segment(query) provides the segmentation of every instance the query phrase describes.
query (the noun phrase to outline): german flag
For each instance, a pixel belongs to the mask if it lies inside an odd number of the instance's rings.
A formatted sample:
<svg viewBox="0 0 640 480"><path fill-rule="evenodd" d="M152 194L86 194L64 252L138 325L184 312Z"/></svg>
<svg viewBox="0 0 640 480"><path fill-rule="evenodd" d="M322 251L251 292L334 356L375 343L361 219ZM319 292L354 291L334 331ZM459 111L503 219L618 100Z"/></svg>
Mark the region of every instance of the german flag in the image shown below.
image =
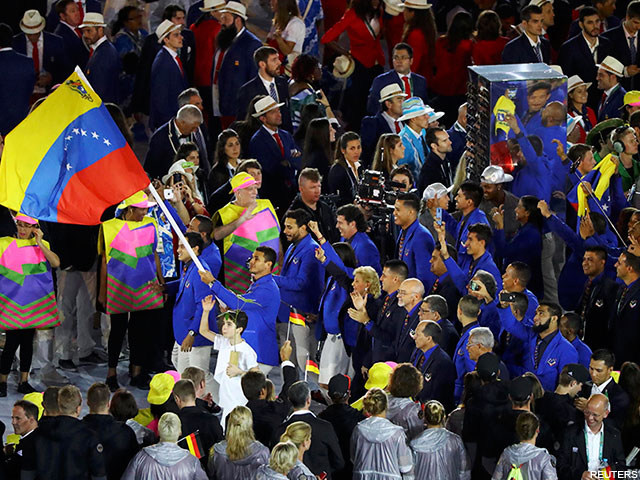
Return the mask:
<svg viewBox="0 0 640 480"><path fill-rule="evenodd" d="M313 361L309 359L306 363L306 371L309 372L319 375L319 368L317 364Z"/></svg>
<svg viewBox="0 0 640 480"><path fill-rule="evenodd" d="M306 326L305 319L303 315L299 313L298 312L294 307L290 307L290 311L289 322L296 325L302 326Z"/></svg>
<svg viewBox="0 0 640 480"><path fill-rule="evenodd" d="M189 451L193 455L200 460L205 454L200 438L198 429L197 431L181 439L177 442L179 446Z"/></svg>

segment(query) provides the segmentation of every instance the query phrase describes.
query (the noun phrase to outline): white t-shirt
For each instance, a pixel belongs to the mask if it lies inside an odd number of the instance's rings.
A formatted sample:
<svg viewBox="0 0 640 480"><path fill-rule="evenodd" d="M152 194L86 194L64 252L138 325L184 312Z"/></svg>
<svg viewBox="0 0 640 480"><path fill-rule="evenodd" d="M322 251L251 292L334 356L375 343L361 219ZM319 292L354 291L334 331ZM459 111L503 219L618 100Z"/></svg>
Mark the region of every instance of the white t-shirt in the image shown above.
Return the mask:
<svg viewBox="0 0 640 480"><path fill-rule="evenodd" d="M247 400L243 393L241 385L241 376L229 377L226 372L230 357L230 352L235 349L238 353L238 366L241 370L246 371L258 365L256 353L249 344L245 341L234 346L230 345L229 340L220 335L216 335L214 343L214 349L218 351L218 356L214 375L214 379L220 384L219 393L219 405L222 409L222 418L224 419L236 406L245 405Z"/></svg>

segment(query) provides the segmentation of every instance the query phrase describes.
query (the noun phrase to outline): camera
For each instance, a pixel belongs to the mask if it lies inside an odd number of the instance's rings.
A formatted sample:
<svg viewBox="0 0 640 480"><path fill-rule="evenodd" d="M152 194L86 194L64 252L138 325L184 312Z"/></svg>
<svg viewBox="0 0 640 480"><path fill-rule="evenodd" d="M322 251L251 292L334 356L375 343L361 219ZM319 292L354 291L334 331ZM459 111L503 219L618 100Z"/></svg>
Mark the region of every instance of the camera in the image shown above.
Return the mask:
<svg viewBox="0 0 640 480"><path fill-rule="evenodd" d="M397 182L385 182L385 178L382 172L373 170L365 170L357 187L357 191L356 202L362 205L371 207L374 212L379 213L389 213L393 211L394 205L396 200L397 194L392 187L400 188L405 186Z"/></svg>
<svg viewBox="0 0 640 480"><path fill-rule="evenodd" d="M512 292L502 292L499 294L499 298L500 302L505 303L513 303L516 299L516 294Z"/></svg>

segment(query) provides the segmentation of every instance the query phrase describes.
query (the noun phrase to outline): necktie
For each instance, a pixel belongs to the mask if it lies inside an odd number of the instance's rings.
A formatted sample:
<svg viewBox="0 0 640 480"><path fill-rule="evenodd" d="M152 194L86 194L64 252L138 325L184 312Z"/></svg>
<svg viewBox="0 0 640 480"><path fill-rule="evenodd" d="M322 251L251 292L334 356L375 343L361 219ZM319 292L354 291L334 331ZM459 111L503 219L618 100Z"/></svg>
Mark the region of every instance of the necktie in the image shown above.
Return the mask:
<svg viewBox="0 0 640 480"><path fill-rule="evenodd" d="M78 36L81 40L83 36L82 34L82 30L80 28L76 27L72 30L74 30L77 36Z"/></svg>
<svg viewBox="0 0 640 480"><path fill-rule="evenodd" d="M604 106L606 102L607 96L607 94L605 93L603 93L601 99L598 111L599 114L600 112Z"/></svg>
<svg viewBox="0 0 640 480"><path fill-rule="evenodd" d="M539 365L540 358L540 347L542 343L542 339L538 339L536 343L535 349L534 352L534 367L537 369Z"/></svg>
<svg viewBox="0 0 640 480"><path fill-rule="evenodd" d="M617 307L617 311L618 315L619 315L624 306L625 300L626 295L628 291L629 290L627 286L625 286L620 297Z"/></svg>
<svg viewBox="0 0 640 480"><path fill-rule="evenodd" d="M636 62L637 49L636 48L636 42L635 44L636 38L631 36L629 38L628 36L629 43L629 47L631 60L631 64L635 64Z"/></svg>
<svg viewBox="0 0 640 480"><path fill-rule="evenodd" d="M175 58L178 65L180 69L182 75L184 76L184 71L183 66L181 60L179 56L176 56Z"/></svg>
<svg viewBox="0 0 640 480"><path fill-rule="evenodd" d="M84 16L84 9L82 1L77 1L76 3L79 9L80 13L80 23L82 23Z"/></svg>
<svg viewBox="0 0 640 480"><path fill-rule="evenodd" d="M382 310L383 316L385 312L386 314L386 312L390 298L390 295L386 295Z"/></svg>
<svg viewBox="0 0 640 480"><path fill-rule="evenodd" d="M430 292L431 294L435 294L436 293L439 286L439 279L436 279L434 283Z"/></svg>
<svg viewBox="0 0 640 480"><path fill-rule="evenodd" d="M540 44L537 44L534 49L538 60L538 62L543 62L540 46Z"/></svg>
<svg viewBox="0 0 640 480"><path fill-rule="evenodd" d="M400 132L401 130L399 122L397 120L394 122L395 126L395 132L396 134Z"/></svg>
<svg viewBox="0 0 640 480"><path fill-rule="evenodd" d="M277 143L281 152L283 159L285 155L284 147L280 137L278 133L277 132L273 134L273 136Z"/></svg>
<svg viewBox="0 0 640 480"><path fill-rule="evenodd" d="M405 237L405 233L407 232L403 230L400 236L398 247L398 252L400 260L401 259L403 255L403 248Z"/></svg>
<svg viewBox="0 0 640 480"><path fill-rule="evenodd" d="M275 86L275 82L271 82L269 86L269 94L273 99L274 101L278 102L278 97L277 92Z"/></svg>
<svg viewBox="0 0 640 480"><path fill-rule="evenodd" d="M89 59L90 58L91 58L94 52L94 50L91 46L89 51L90 51Z"/></svg>
<svg viewBox="0 0 640 480"><path fill-rule="evenodd" d="M589 302L593 286L592 280L589 279L585 287L579 311L582 318L584 319Z"/></svg>
<svg viewBox="0 0 640 480"><path fill-rule="evenodd" d="M215 67L213 81L213 83L217 85L219 73L224 56L226 52L227 51L220 51Z"/></svg>
<svg viewBox="0 0 640 480"><path fill-rule="evenodd" d="M402 79L404 86L404 93L406 93L409 97L413 96L411 94L411 88L408 76L403 76Z"/></svg>
<svg viewBox="0 0 640 480"><path fill-rule="evenodd" d="M37 77L39 75L40 71L39 50L37 41L32 43L33 48L32 52L34 67L35 72Z"/></svg>

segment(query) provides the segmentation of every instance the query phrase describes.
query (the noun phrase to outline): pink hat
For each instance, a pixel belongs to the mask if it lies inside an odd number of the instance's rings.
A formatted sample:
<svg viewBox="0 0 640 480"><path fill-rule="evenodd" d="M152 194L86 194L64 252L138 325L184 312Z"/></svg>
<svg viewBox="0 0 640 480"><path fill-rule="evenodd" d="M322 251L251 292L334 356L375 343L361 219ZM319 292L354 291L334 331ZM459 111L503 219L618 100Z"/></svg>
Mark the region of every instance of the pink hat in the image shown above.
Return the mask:
<svg viewBox="0 0 640 480"><path fill-rule="evenodd" d="M39 221L35 219L22 213L18 213L15 217L14 219L17 223L18 220L31 225L37 225Z"/></svg>
<svg viewBox="0 0 640 480"><path fill-rule="evenodd" d="M393 369L395 369L396 368L398 364L396 362L390 361L386 361L388 362L384 362Z"/></svg>
<svg viewBox="0 0 640 480"><path fill-rule="evenodd" d="M173 377L175 381L176 382L177 382L182 379L180 373L175 370L170 370L165 372L164 373L169 375Z"/></svg>

